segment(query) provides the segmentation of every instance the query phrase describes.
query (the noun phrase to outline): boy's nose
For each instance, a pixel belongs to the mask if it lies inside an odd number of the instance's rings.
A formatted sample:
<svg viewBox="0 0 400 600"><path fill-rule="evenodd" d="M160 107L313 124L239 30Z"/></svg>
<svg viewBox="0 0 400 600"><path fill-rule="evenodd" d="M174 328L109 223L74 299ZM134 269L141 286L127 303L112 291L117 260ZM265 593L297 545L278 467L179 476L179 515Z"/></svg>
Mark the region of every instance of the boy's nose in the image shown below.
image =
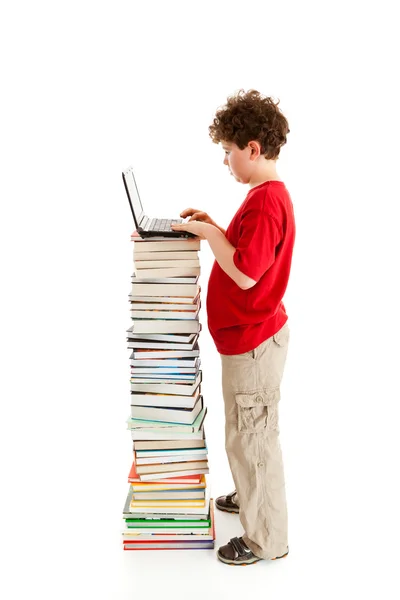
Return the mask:
<svg viewBox="0 0 400 600"><path fill-rule="evenodd" d="M224 165L228 166L228 161L226 157L225 156L223 163Z"/></svg>

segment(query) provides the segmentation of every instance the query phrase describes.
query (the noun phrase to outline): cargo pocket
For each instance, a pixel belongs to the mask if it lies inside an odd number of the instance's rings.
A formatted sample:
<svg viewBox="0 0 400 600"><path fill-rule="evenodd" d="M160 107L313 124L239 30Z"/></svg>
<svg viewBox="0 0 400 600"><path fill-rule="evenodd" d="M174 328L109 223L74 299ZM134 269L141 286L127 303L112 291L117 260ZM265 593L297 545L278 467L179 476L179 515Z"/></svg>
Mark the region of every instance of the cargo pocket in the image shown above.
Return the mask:
<svg viewBox="0 0 400 600"><path fill-rule="evenodd" d="M249 393L242 392L234 394L238 410L238 431L244 433L259 433L265 431L269 431L277 428L277 405L280 395L279 388L268 390L261 390Z"/></svg>

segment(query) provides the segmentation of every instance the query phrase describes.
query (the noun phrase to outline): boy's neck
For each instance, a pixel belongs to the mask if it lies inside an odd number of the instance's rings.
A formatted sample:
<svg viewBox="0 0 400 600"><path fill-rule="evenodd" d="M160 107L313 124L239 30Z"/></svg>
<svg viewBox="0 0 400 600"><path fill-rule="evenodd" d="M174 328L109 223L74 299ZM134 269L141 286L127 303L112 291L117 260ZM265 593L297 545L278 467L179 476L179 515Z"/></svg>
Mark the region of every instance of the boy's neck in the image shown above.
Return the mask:
<svg viewBox="0 0 400 600"><path fill-rule="evenodd" d="M255 168L251 176L249 183L249 187L250 189L268 181L274 180L275 181L282 181L277 172L276 167L276 160L267 160L266 162L264 158L264 163L260 164L259 168Z"/></svg>

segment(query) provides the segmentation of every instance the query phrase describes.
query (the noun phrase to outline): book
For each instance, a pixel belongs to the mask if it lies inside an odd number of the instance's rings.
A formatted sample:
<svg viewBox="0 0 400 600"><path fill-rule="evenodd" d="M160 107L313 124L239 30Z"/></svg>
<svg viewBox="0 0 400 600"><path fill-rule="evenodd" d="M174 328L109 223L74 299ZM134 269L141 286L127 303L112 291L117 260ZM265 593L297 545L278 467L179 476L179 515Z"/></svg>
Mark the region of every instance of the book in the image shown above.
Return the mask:
<svg viewBox="0 0 400 600"><path fill-rule="evenodd" d="M197 250L180 250L178 251L158 251L149 252L143 251L136 254L134 253L134 264L138 265L137 264L141 262L152 261L163 261L168 262L172 261L191 260L199 261L199 255Z"/></svg>
<svg viewBox="0 0 400 600"><path fill-rule="evenodd" d="M131 236L134 242L134 256L142 252L147 252L145 253L154 252L181 251L185 250L196 251L200 250L200 240L188 240L184 238L179 238L172 240L168 240L162 239L162 241L153 237L150 242L149 238L145 239L135 236Z"/></svg>
<svg viewBox="0 0 400 600"><path fill-rule="evenodd" d="M170 311L164 310L146 309L138 310L130 309L130 315L132 319L154 319L158 320L162 319L185 320L191 320L198 319L199 314L200 310L200 306L198 306L197 310L178 310Z"/></svg>
<svg viewBox="0 0 400 600"><path fill-rule="evenodd" d="M170 407L193 408L199 398L200 392L200 386L198 386L192 395L188 396L175 395L173 396L169 394L131 393L130 399L131 401L131 406Z"/></svg>
<svg viewBox="0 0 400 600"><path fill-rule="evenodd" d="M202 371L200 370L193 384L185 383L187 384L167 383L152 383L148 384L142 383L130 383L131 391L138 392L148 392L164 394L181 395L193 395L197 387L200 383L202 379Z"/></svg>
<svg viewBox="0 0 400 600"><path fill-rule="evenodd" d="M138 418L143 420L148 419L154 421L159 421L175 423L182 423L193 424L196 418L202 409L203 405L202 396L198 397L193 408L180 408L141 406L131 405L131 418Z"/></svg>
<svg viewBox="0 0 400 600"><path fill-rule="evenodd" d="M202 448L184 448L170 449L148 450L136 450L134 447L134 454L137 459L146 458L150 459L160 457L160 462L164 462L164 458L193 455L194 456L206 456L208 452L208 447L206 446Z"/></svg>
<svg viewBox="0 0 400 600"><path fill-rule="evenodd" d="M201 306L201 301L190 303L184 303L156 302L144 302L130 301L130 307L131 315L133 311L150 310L156 310L166 312L178 311L182 311L194 313L198 311Z"/></svg>
<svg viewBox="0 0 400 600"><path fill-rule="evenodd" d="M191 471L192 472L198 469L208 469L208 460L196 460L194 461L186 461L179 463L175 463L171 464L167 463L160 463L145 465L140 465L136 464L136 471L140 477L145 474L149 474L153 475L153 479L155 479L164 473L173 471L179 474L179 472Z"/></svg>
<svg viewBox="0 0 400 600"><path fill-rule="evenodd" d="M194 368L201 363L200 358L196 357L185 359L180 358L172 359L131 359L130 364L132 369L136 367L177 367L178 369L185 368Z"/></svg>
<svg viewBox="0 0 400 600"><path fill-rule="evenodd" d="M127 422L128 428L131 432L131 437L134 442L141 441L166 441L170 440L186 442L189 440L196 441L204 440L204 431L203 426L205 417L208 409L204 407L197 417L195 421L192 425L184 424L162 423L158 421L148 421L129 418Z"/></svg>
<svg viewBox="0 0 400 600"><path fill-rule="evenodd" d="M168 296L179 297L194 297L198 295L200 288L198 284L194 283L190 284L169 283L132 283L131 296L137 298L141 296L153 297Z"/></svg>
<svg viewBox="0 0 400 600"><path fill-rule="evenodd" d="M133 364L133 361L136 359L140 360L149 358L150 359L174 359L199 357L200 352L198 344L196 343L191 350L172 350L168 349L164 350L152 349L136 349L131 353L130 358L130 363Z"/></svg>
<svg viewBox="0 0 400 600"><path fill-rule="evenodd" d="M145 374L141 374L131 375L130 382L133 383L153 384L153 383L157 384L172 383L177 384L194 383L197 374Z"/></svg>
<svg viewBox="0 0 400 600"><path fill-rule="evenodd" d="M141 481L146 481L150 480L151 481L157 478L157 480L165 478L173 478L179 476L180 474L184 475L203 474L209 474L209 468L207 467L202 468L198 467L193 469L181 470L171 470L167 472L162 471L149 473L143 473L139 475ZM176 466L172 465L171 469Z"/></svg>
<svg viewBox="0 0 400 600"><path fill-rule="evenodd" d="M138 477L136 471L135 459L134 458L128 478L132 488L132 493L139 492L172 491L182 491L186 490L203 491L206 487L206 475L200 475L180 477L173 480L163 479L164 480L141 482Z"/></svg>
<svg viewBox="0 0 400 600"><path fill-rule="evenodd" d="M207 452L202 454L194 455L187 454L171 456L140 457L136 456L135 459L137 466L143 465L170 464L186 462L192 462L198 460L207 460Z"/></svg>
<svg viewBox="0 0 400 600"><path fill-rule="evenodd" d="M134 260L135 271L137 272L143 269L170 269L192 267L200 267L199 257L192 259L177 259L173 261L161 259L162 260Z"/></svg>
<svg viewBox="0 0 400 600"><path fill-rule="evenodd" d="M158 529L149 532L146 530L143 534L140 529L130 532L130 528L127 528L122 534L124 541L129 542L129 541L138 542L153 541L156 539L161 542L172 541L177 541L177 542L185 540L192 541L198 538L204 538L204 540L213 540L211 529L201 529L201 532L195 529L191 532L186 529L179 529L170 533L164 533L165 530Z"/></svg>
<svg viewBox="0 0 400 600"><path fill-rule="evenodd" d="M127 420L128 429L140 431L146 430L149 434L151 432L160 433L167 432L172 434L175 433L190 433L200 431L202 428L207 409L205 406L197 417L193 424L183 424L185 423L178 424L169 422L153 421L140 419L136 419L131 417Z"/></svg>
<svg viewBox="0 0 400 600"><path fill-rule="evenodd" d="M205 496L205 489L191 491L186 489L178 491L174 491L168 490L155 492L133 492L132 497L133 500L177 500L181 499L190 500L204 500Z"/></svg>
<svg viewBox="0 0 400 600"><path fill-rule="evenodd" d="M199 369L199 366L189 367L173 366L169 367L157 366L144 367L134 366L131 367L131 373L132 377L139 375L152 375L150 374L159 375L166 375L193 374L197 373Z"/></svg>
<svg viewBox="0 0 400 600"><path fill-rule="evenodd" d="M163 277L159 276L155 277L154 275L141 277L140 272L136 275L134 273L131 277L131 283L142 283L165 284L170 284L174 283L183 284L197 284L199 279L199 275L189 275L185 276L176 274L174 275L170 274Z"/></svg>
<svg viewBox="0 0 400 600"><path fill-rule="evenodd" d="M128 477L128 481L133 485L149 486L152 485L160 485L169 486L174 484L187 486L191 484L197 486L205 484L206 480L204 474L197 473L189 475L182 473L171 478L164 478L161 480L154 478L148 482L144 482L139 478L139 474L137 473L135 460L133 460ZM130 498L132 498L133 488L130 491Z"/></svg>
<svg viewBox="0 0 400 600"><path fill-rule="evenodd" d="M200 273L200 266L186 266L184 267L174 267L155 269L157 268L151 268L147 269L143 268L139 269L139 270L135 268L135 274L137 279L145 279L150 278L155 279L159 278L166 279L174 277L194 276L198 276Z"/></svg>
<svg viewBox="0 0 400 600"><path fill-rule="evenodd" d="M133 333L127 330L128 336L131 340L144 341L163 341L168 343L173 342L183 343L187 344L195 342L198 338L198 333L179 333L175 334L171 333L136 333L138 332Z"/></svg>
<svg viewBox="0 0 400 600"><path fill-rule="evenodd" d="M152 303L169 304L173 303L178 304L195 304L199 299L199 293L194 295L184 296L163 296L165 295L158 296L150 295L152 296L142 295L138 296L130 294L128 296L128 300L131 302Z"/></svg>
<svg viewBox="0 0 400 600"><path fill-rule="evenodd" d="M163 518L168 518L168 514L175 518L188 516L202 516L208 519L210 510L210 488L207 486L206 491L205 507L188 507L184 509L176 507L167 509L154 507L145 510L143 507L131 507L132 495L133 493L130 488L125 505L124 513L128 518L132 515L147 515L151 514L158 515L159 519L163 514Z"/></svg>
<svg viewBox="0 0 400 600"><path fill-rule="evenodd" d="M197 541L175 542L165 542L154 541L150 542L140 542L128 543L124 542L123 547L125 551L150 550L180 550L178 549L187 550L189 549L194 550L205 550L214 548L214 541Z"/></svg>
<svg viewBox="0 0 400 600"><path fill-rule="evenodd" d="M172 508L184 510L188 508L200 508L205 506L205 501L188 501L190 502L173 501L160 503L157 501L136 501L132 500L130 508L149 510L153 508L157 510L168 510ZM156 539L156 536L153 536L153 539Z"/></svg>
<svg viewBox="0 0 400 600"><path fill-rule="evenodd" d="M131 484L132 488L133 494L137 492L144 492L148 493L150 492L171 491L169 492L178 491L182 492L193 491L205 491L206 483L168 483L168 480L164 479L159 481L158 483L150 482L146 482L136 481ZM204 475L200 477L206 477Z"/></svg>
<svg viewBox="0 0 400 600"><path fill-rule="evenodd" d="M153 319L146 319L135 319L132 326L127 330L129 333L129 337L133 337L137 333L171 333L175 334L180 333L198 333L200 329L198 320L175 320Z"/></svg>
<svg viewBox="0 0 400 600"><path fill-rule="evenodd" d="M202 429L198 431L188 432L171 432L167 429L131 429L131 437L133 441L140 440L175 440L202 439L204 433Z"/></svg>
<svg viewBox="0 0 400 600"><path fill-rule="evenodd" d="M165 350L179 350L188 351L193 350L197 343L197 336L193 341L189 342L181 342L173 341L175 342L157 341L152 341L142 340L144 341L131 340L127 341L128 348L136 350L141 349L146 349L147 352L154 349ZM195 354L199 356L199 353ZM198 347L197 350L198 353Z"/></svg>
<svg viewBox="0 0 400 600"><path fill-rule="evenodd" d="M169 449L170 450L180 450L184 448L190 448L188 449L199 448L203 448L207 446L205 440L193 441L189 440L183 444L179 441L166 441L162 442L156 441L152 441L136 442L134 445L134 449L137 451L153 451Z"/></svg>
<svg viewBox="0 0 400 600"><path fill-rule="evenodd" d="M157 539L153 534L161 536L166 540L176 536L177 540L180 535L186 536L190 536L189 539L195 539L195 536L204 536L204 539L209 539L205 536L215 538L215 526L214 501L210 498L210 512L207 519L195 520L188 518L183 520L173 519L135 519L127 518L125 521L125 529L122 535L128 539L140 539L134 535L139 534L141 540L148 539Z"/></svg>

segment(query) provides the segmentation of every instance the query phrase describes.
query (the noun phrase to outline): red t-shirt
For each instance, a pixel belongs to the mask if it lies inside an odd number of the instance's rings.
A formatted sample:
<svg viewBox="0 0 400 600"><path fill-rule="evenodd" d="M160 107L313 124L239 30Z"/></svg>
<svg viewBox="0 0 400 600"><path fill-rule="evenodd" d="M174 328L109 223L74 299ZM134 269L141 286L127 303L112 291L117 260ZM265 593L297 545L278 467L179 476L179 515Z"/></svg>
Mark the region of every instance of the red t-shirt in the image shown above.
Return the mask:
<svg viewBox="0 0 400 600"><path fill-rule="evenodd" d="M295 234L295 226L292 200L288 191L282 181L267 181L251 189L226 230L226 238L236 249L233 260L238 270L258 282L251 288L243 291L222 269L215 260L209 279L207 295L207 315L209 329L219 353L228 355L239 354L252 350L279 330L288 319L282 300L287 287L290 271Z"/></svg>

